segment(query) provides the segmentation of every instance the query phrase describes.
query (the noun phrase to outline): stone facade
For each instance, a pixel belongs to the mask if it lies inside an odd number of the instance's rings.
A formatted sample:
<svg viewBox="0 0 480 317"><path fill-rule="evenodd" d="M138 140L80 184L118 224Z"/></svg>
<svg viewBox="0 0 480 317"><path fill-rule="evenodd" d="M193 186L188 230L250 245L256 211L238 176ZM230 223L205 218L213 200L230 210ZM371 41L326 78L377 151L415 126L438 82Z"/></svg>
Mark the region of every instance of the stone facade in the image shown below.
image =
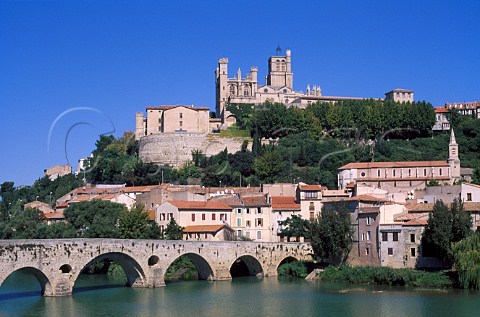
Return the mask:
<svg viewBox="0 0 480 317"><path fill-rule="evenodd" d="M180 166L185 162L192 159L192 150L199 150L208 157L217 154L225 149L230 153L234 153L241 150L241 147L245 139L241 138L223 138L212 134L190 133L163 133L159 134L153 134L140 138L139 155L143 162L149 162L159 164L175 166Z"/></svg>
<svg viewBox="0 0 480 317"><path fill-rule="evenodd" d="M229 77L228 68L229 58L220 58L215 72L216 102L216 114L217 118L221 118L223 126L229 126L237 121L234 117L225 107L229 104L258 104L266 102L276 102L294 106L304 107L310 104L318 102L334 102L346 100L361 100L369 98L358 97L326 96L322 95L322 91L319 85L315 85L311 87L307 84L306 92L294 90L293 82L292 61L292 54L290 50L286 50L284 55L281 54L281 49L277 47L277 54L268 58L268 72L265 78L265 85L259 84L258 77L258 67L253 66L243 79L241 69L237 70L235 77ZM385 94L385 99L390 99L400 102L414 102L414 94L412 90L400 89L395 89Z"/></svg>
<svg viewBox="0 0 480 317"><path fill-rule="evenodd" d="M183 255L188 257L195 263L200 279L209 280L231 280L230 266L237 261L243 261L249 269L249 274L255 276L276 276L278 267L284 260L292 258L298 260L311 260L312 248L306 244L294 244L247 242L204 242L153 240L86 239L63 239L61 240L0 240L0 286L11 273L21 269L31 272L37 279L41 286L42 294L46 296L67 296L72 294L74 284L82 270L93 261L107 259L112 260L122 266L127 278L127 286L145 288L161 287L165 286L164 275L167 269L175 259Z"/></svg>

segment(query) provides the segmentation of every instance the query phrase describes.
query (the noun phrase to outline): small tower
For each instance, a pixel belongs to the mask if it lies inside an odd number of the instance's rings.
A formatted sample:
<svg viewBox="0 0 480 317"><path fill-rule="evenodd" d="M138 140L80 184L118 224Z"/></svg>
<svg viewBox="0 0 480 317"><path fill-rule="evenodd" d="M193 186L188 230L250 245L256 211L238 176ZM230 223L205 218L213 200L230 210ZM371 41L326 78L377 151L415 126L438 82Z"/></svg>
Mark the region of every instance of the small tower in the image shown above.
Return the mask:
<svg viewBox="0 0 480 317"><path fill-rule="evenodd" d="M228 58L220 58L218 61L218 65L215 72L216 78L216 114L217 118L222 118L223 123L224 108L227 102L229 90L228 83Z"/></svg>
<svg viewBox="0 0 480 317"><path fill-rule="evenodd" d="M456 142L455 135L453 129L451 129L450 141L449 146L449 154L448 161L447 159L450 169L450 177L452 181L452 182L460 179L461 177L460 165L460 161L458 153L458 145Z"/></svg>

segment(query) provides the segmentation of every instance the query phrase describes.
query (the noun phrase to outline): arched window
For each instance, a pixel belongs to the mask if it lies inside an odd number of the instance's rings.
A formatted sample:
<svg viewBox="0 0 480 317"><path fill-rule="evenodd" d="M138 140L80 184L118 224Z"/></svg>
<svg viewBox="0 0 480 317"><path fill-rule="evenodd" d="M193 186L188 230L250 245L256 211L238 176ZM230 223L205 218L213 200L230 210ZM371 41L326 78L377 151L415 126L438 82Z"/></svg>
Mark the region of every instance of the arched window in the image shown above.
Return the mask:
<svg viewBox="0 0 480 317"><path fill-rule="evenodd" d="M235 94L235 88L232 84L230 87L230 95L234 96Z"/></svg>

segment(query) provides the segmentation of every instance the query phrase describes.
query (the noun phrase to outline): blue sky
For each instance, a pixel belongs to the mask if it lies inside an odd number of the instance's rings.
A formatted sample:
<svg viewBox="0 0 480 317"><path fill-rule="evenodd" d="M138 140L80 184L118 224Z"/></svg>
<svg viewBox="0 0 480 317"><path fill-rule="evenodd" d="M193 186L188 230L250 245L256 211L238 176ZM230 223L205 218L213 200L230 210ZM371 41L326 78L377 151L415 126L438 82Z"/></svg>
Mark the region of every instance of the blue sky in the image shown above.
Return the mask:
<svg viewBox="0 0 480 317"><path fill-rule="evenodd" d="M46 1L0 1L0 119L2 130L0 164L0 181L13 181L18 185L28 185L43 175L43 168L69 162L75 167L78 159L89 154L100 134L114 131L115 137L134 129L135 112L144 111L146 105L185 104L215 107L214 72L219 57L229 57L230 74L234 74L239 67L245 72L252 66L259 66L259 79L266 75L268 57L274 55L277 45L291 50L295 90L305 90L307 83L321 85L324 95L383 97L384 93L395 88L414 89L416 100L427 100L436 106L455 101L471 101L480 99L480 41L479 1L363 1Z"/></svg>

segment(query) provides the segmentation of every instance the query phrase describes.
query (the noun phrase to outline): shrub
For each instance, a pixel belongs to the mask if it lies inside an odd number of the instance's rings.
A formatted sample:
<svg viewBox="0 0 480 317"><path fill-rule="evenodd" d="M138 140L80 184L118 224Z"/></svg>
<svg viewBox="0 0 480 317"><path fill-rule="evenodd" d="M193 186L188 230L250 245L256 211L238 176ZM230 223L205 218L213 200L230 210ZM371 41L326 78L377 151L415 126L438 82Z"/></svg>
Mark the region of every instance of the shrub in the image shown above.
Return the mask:
<svg viewBox="0 0 480 317"><path fill-rule="evenodd" d="M304 278L308 275L306 265L302 262L296 261L292 261L294 262L285 263L279 266L278 270L278 274L281 276L292 276L300 278Z"/></svg>

